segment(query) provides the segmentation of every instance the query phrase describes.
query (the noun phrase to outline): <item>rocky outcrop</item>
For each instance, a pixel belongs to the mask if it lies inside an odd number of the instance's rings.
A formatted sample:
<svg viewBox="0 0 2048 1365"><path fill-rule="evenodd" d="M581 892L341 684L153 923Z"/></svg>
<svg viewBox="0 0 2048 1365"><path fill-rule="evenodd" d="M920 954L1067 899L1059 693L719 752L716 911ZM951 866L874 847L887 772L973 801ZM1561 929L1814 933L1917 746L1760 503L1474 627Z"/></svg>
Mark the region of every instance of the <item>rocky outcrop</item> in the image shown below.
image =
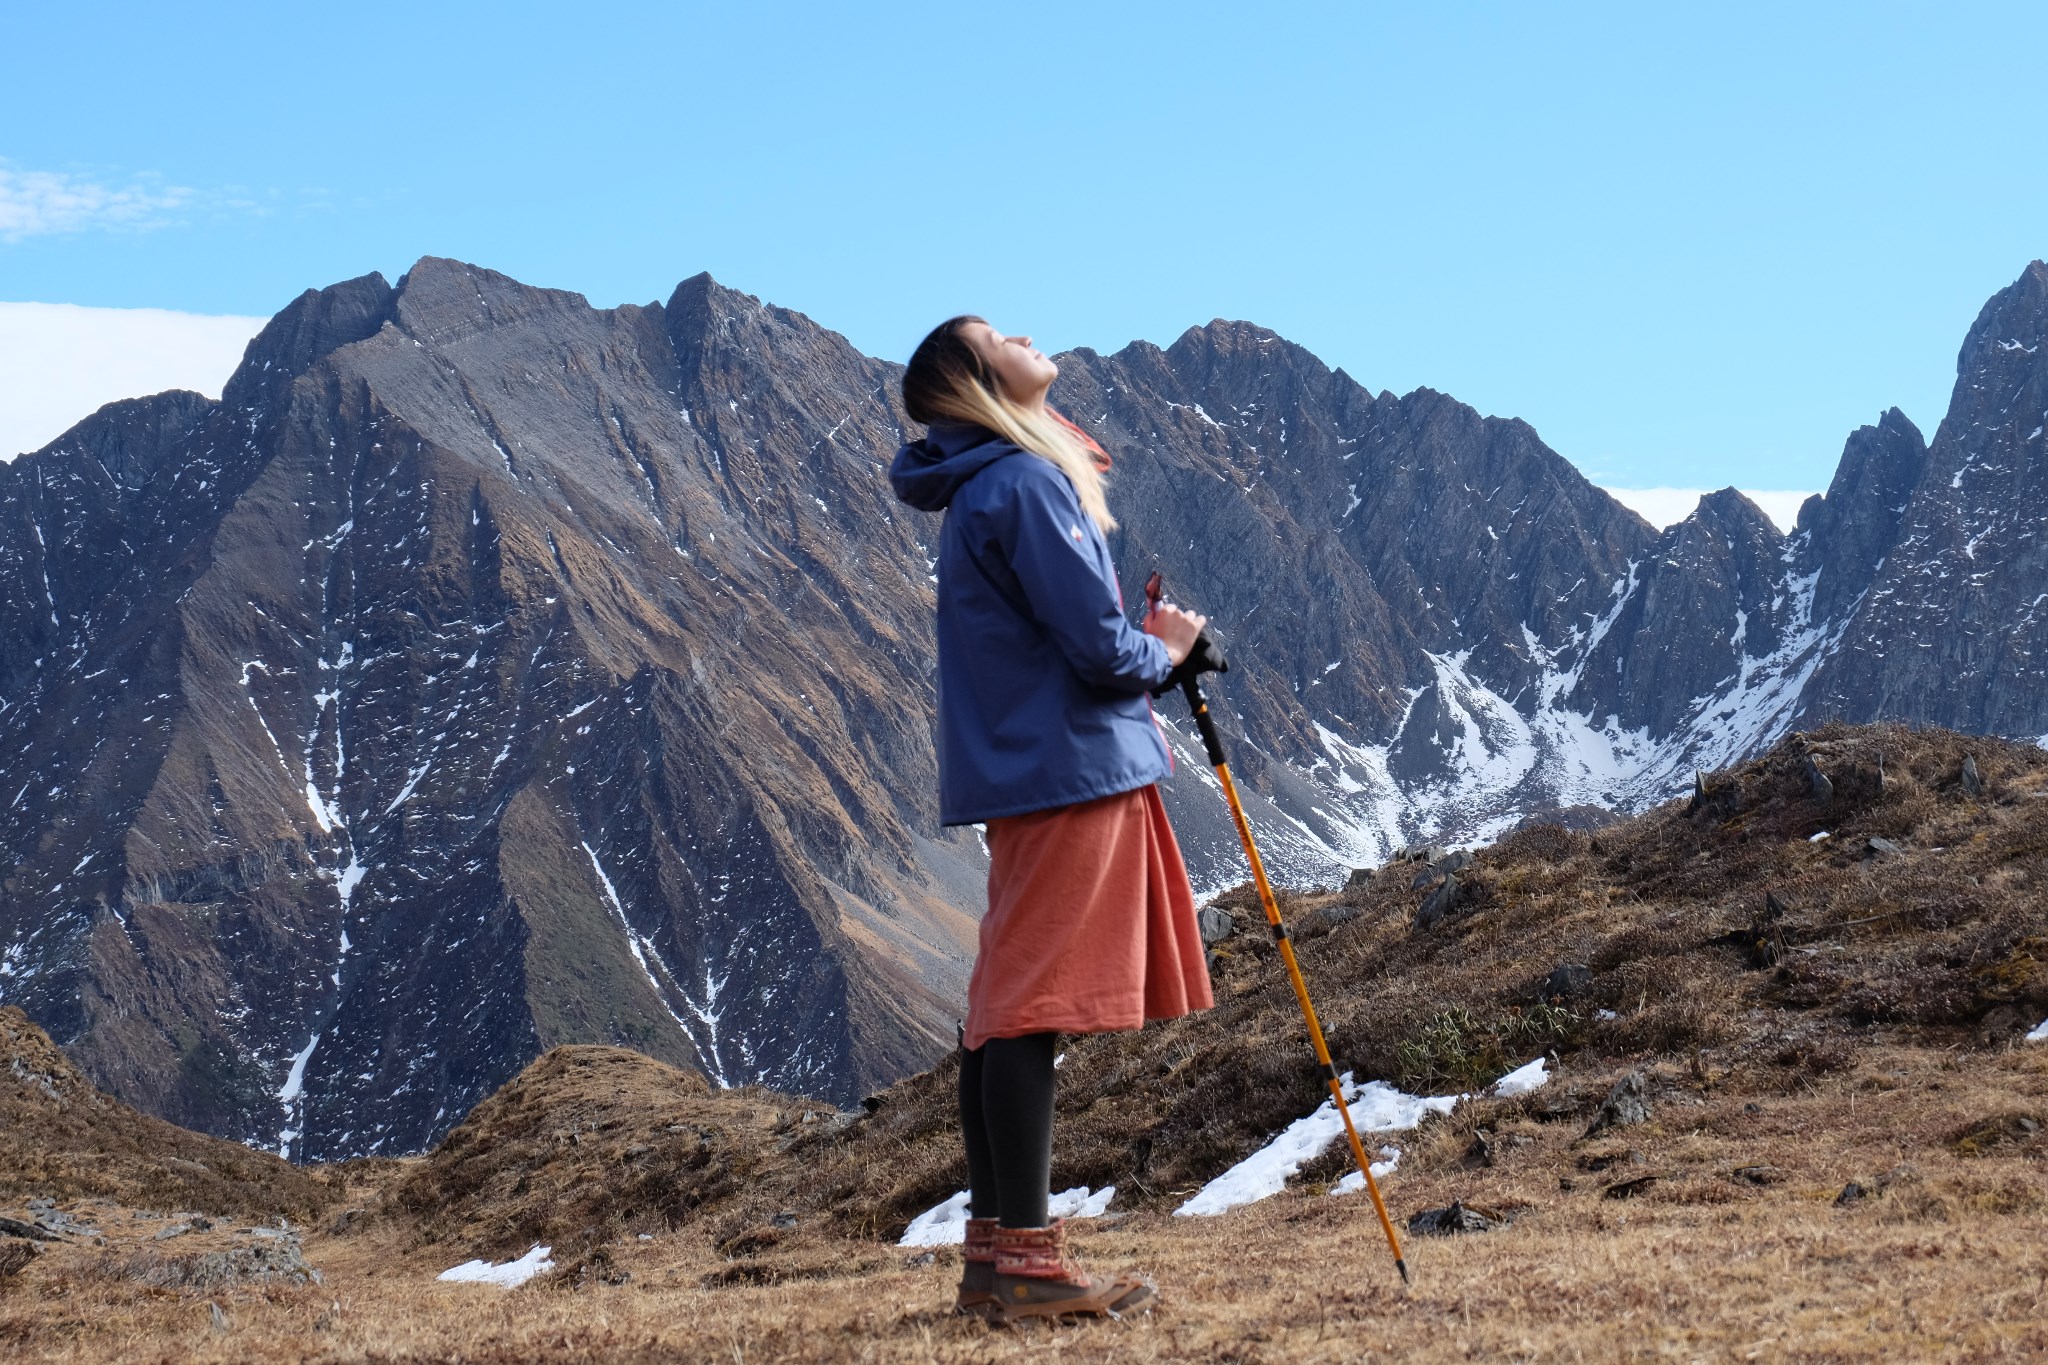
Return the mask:
<svg viewBox="0 0 2048 1365"><path fill-rule="evenodd" d="M1925 471L1928 450L1920 431L1896 408L1887 411L1875 426L1861 427L1849 437L1827 494L1810 498L1801 508L1797 528L1802 540L1799 569L1815 576L1814 611L1823 618L1837 619L1855 610L1898 538L1898 526Z"/></svg>

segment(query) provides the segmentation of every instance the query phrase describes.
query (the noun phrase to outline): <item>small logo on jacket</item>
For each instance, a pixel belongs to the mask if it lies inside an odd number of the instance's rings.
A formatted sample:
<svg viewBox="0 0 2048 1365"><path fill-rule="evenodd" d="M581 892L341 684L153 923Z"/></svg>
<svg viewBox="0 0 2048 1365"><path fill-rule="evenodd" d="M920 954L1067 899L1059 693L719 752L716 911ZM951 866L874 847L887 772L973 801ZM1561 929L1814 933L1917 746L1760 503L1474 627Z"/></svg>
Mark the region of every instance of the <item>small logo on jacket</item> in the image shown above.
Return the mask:
<svg viewBox="0 0 2048 1365"><path fill-rule="evenodd" d="M1084 533L1077 523L1070 526L1070 534L1077 544L1084 542Z"/></svg>

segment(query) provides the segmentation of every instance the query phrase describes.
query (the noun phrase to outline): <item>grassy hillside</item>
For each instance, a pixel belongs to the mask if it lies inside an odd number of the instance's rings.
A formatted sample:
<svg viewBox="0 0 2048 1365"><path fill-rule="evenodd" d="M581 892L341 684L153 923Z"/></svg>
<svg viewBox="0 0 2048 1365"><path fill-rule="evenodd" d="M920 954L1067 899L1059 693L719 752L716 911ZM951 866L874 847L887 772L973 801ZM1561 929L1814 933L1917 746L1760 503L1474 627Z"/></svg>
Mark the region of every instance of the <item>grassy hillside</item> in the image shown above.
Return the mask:
<svg viewBox="0 0 2048 1365"><path fill-rule="evenodd" d="M854 1114L767 1091L713 1092L699 1078L615 1048L557 1048L484 1103L428 1157L334 1167L308 1182L324 1210L303 1241L326 1283L149 1287L147 1227L129 1205L148 1185L57 1190L99 1221L107 1242L56 1244L0 1284L0 1339L49 1359L986 1360L1054 1351L1075 1359L1547 1359L2022 1360L2048 1355L2048 1046L2020 1041L2048 1012L2048 752L1892 726L1794 735L1760 760L1708 779L1701 794L1591 835L1538 826L1481 852L1420 928L1418 865L1399 862L1285 906L1341 1066L1427 1094L1469 1090L1542 1053L1557 1079L1523 1097L1472 1100L1394 1141L1405 1153L1386 1190L1397 1218L1458 1198L1506 1225L1484 1234L1410 1240L1417 1287L1402 1292L1365 1201L1326 1193L1345 1165L1333 1152L1268 1201L1212 1219L1173 1218L1175 1205L1321 1099L1291 997L1245 890L1224 898L1242 924L1215 961L1219 1008L1196 1018L1066 1045L1055 1185L1118 1185L1117 1201L1084 1242L1097 1262L1151 1269L1166 1301L1143 1322L1004 1334L945 1316L956 1254L917 1255L892 1245L910 1217L961 1187L948 1066L890 1088ZM538 1241L553 1246L556 1272L516 1291L435 1283L434 1273L474 1255L508 1260ZM1648 1122L1587 1134L1614 1083L1637 1072L1650 1105Z"/></svg>

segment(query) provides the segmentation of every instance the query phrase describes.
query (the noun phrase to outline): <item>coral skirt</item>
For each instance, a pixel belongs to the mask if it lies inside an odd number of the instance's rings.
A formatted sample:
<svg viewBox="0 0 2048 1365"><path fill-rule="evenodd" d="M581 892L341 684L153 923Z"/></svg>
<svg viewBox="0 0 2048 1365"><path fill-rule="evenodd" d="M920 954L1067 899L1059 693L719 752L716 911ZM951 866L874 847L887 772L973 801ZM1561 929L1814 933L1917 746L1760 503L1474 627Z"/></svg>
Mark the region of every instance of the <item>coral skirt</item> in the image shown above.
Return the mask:
<svg viewBox="0 0 2048 1365"><path fill-rule="evenodd" d="M1146 1020L1170 1018L1213 1006L1213 996L1186 869L1155 785L1095 800L986 822L990 864L987 908L969 986L964 1045L976 1049L991 1039L1048 1031L1086 1033L1138 1029Z"/></svg>

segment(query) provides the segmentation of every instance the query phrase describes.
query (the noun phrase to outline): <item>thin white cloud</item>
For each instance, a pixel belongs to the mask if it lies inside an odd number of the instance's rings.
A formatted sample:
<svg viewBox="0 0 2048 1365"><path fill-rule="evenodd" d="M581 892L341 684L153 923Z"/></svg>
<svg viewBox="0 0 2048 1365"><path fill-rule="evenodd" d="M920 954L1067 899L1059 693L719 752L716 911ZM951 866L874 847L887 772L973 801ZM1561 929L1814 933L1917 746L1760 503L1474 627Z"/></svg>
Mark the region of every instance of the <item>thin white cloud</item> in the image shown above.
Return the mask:
<svg viewBox="0 0 2048 1365"><path fill-rule="evenodd" d="M93 308L62 304L0 303L0 461L44 446L105 403L177 388L192 389L216 398L250 340L268 319L238 316L201 315L164 310Z"/></svg>
<svg viewBox="0 0 2048 1365"><path fill-rule="evenodd" d="M0 242L17 242L29 237L78 232L93 229L140 229L163 226L176 221L181 213L198 205L205 196L192 188L169 184L150 176L133 177L126 183L115 183L63 172L22 170L0 159Z"/></svg>
<svg viewBox="0 0 2048 1365"><path fill-rule="evenodd" d="M1671 488L1639 488L1603 487L1605 491L1662 530L1681 521L1694 511L1700 499L1710 490ZM1812 492L1796 490L1745 490L1739 490L1761 509L1780 531L1789 534L1795 525L1799 508Z"/></svg>

